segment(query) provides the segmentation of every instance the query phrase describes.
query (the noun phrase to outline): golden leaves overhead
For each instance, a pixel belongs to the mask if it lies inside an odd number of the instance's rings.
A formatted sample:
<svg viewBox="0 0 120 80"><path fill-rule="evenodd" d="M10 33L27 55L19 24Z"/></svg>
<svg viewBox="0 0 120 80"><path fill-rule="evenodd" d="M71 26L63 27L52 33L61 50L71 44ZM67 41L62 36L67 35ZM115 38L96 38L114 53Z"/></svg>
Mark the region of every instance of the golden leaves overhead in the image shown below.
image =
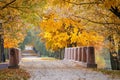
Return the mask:
<svg viewBox="0 0 120 80"><path fill-rule="evenodd" d="M99 41L100 43L103 39L103 37L99 35L94 31L92 31L88 32L84 26L82 26L82 25L79 21L68 18L58 18L58 20L55 16L53 17L54 14L52 14L52 17L50 14L49 18L45 19L40 23L40 27L42 31L40 34L43 34L40 36L42 39L42 41L43 39L46 45L46 48L51 50L53 51L57 50L61 48L73 46L92 46L90 45L94 46L96 43L97 45Z"/></svg>

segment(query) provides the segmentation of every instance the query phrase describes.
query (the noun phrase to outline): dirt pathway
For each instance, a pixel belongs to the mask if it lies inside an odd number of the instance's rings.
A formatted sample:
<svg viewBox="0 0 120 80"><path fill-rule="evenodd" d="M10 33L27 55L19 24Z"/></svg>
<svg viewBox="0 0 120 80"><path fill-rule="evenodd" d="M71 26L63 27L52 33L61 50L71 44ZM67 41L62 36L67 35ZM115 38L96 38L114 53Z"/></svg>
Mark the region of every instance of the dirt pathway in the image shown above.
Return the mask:
<svg viewBox="0 0 120 80"><path fill-rule="evenodd" d="M55 61L41 60L40 58L34 57L33 58L32 57L28 58L23 58L20 64L22 68L26 69L29 73L30 71L31 76L30 80L114 80L112 79L111 79L107 76L102 74L103 73L97 73L99 72L92 71L89 69L84 68L80 67L81 66L77 63L72 61L56 60L57 61L53 60ZM116 80L120 80L120 79L115 79Z"/></svg>

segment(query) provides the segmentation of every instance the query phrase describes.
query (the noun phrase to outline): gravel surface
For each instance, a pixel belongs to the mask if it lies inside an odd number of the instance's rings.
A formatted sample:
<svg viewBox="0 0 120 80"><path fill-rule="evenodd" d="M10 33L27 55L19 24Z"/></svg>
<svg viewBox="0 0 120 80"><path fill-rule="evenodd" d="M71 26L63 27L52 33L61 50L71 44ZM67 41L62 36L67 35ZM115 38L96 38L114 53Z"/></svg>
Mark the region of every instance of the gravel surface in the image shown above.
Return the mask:
<svg viewBox="0 0 120 80"><path fill-rule="evenodd" d="M31 78L28 80L120 80L120 79L111 79L107 76L101 73L100 73L93 71L92 71L89 69L81 67L77 62L70 61L60 60L51 60L53 61L45 60L41 60L41 59L37 57L32 57L34 58L30 57L31 58L27 57L29 58L23 58L20 63L20 66L25 69L31 74Z"/></svg>

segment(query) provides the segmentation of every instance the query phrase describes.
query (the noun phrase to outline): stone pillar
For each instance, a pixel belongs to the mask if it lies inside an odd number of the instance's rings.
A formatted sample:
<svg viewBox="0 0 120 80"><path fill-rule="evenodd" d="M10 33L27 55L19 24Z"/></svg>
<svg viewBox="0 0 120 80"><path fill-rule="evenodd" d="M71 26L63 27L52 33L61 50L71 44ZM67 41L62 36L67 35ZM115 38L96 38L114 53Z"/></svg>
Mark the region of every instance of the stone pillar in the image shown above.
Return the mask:
<svg viewBox="0 0 120 80"><path fill-rule="evenodd" d="M79 50L79 61L82 61L82 47L80 47Z"/></svg>
<svg viewBox="0 0 120 80"><path fill-rule="evenodd" d="M79 54L80 56L79 52L80 52L79 46L77 50L78 56L77 57L77 61L81 60L80 59Z"/></svg>
<svg viewBox="0 0 120 80"><path fill-rule="evenodd" d="M70 59L69 47L68 49L67 47L67 58Z"/></svg>
<svg viewBox="0 0 120 80"><path fill-rule="evenodd" d="M65 59L67 59L67 54L66 56L67 52L66 48L65 47L64 58Z"/></svg>
<svg viewBox="0 0 120 80"><path fill-rule="evenodd" d="M75 55L75 61L79 60L78 59L78 48L76 48L75 51L76 52Z"/></svg>
<svg viewBox="0 0 120 80"><path fill-rule="evenodd" d="M71 61L71 48L69 48L69 58Z"/></svg>
<svg viewBox="0 0 120 80"><path fill-rule="evenodd" d="M69 59L71 59L71 48L69 48Z"/></svg>
<svg viewBox="0 0 120 80"><path fill-rule="evenodd" d="M12 48L10 49L9 58L9 64L8 68L19 68L18 63L19 65L19 50L14 48Z"/></svg>
<svg viewBox="0 0 120 80"><path fill-rule="evenodd" d="M71 48L71 60L73 60L73 48Z"/></svg>
<svg viewBox="0 0 120 80"><path fill-rule="evenodd" d="M86 53L87 47L83 47L82 50L82 62L86 62L87 60L86 61L87 57L87 51Z"/></svg>
<svg viewBox="0 0 120 80"><path fill-rule="evenodd" d="M97 64L95 62L95 54L94 47L87 47L87 67L94 68L98 67L97 66Z"/></svg>
<svg viewBox="0 0 120 80"><path fill-rule="evenodd" d="M69 48L67 48L67 58L69 61L70 55L69 56L70 52L69 54Z"/></svg>
<svg viewBox="0 0 120 80"><path fill-rule="evenodd" d="M81 55L82 51L81 53L82 50L80 46L77 51L78 55L78 57L77 61L81 61Z"/></svg>
<svg viewBox="0 0 120 80"><path fill-rule="evenodd" d="M66 52L65 50L66 59L68 59L67 50L67 48L65 48Z"/></svg>
<svg viewBox="0 0 120 80"><path fill-rule="evenodd" d="M74 52L74 59L72 60L76 60L76 47L73 48Z"/></svg>
<svg viewBox="0 0 120 80"><path fill-rule="evenodd" d="M71 59L72 61L74 57L72 56L74 56L73 53L74 55L73 48L71 48L71 49Z"/></svg>

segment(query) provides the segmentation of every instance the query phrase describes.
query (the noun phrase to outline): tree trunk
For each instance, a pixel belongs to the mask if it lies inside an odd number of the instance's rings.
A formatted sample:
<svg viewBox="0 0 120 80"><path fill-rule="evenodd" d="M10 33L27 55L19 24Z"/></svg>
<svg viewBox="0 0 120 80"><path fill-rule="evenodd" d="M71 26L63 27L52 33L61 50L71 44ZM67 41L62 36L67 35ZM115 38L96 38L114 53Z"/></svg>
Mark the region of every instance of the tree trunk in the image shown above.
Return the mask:
<svg viewBox="0 0 120 80"><path fill-rule="evenodd" d="M1 37L2 35L0 33L0 62L2 62L2 58L1 47ZM2 28L2 23L0 23L0 31Z"/></svg>
<svg viewBox="0 0 120 80"><path fill-rule="evenodd" d="M113 56L113 54L117 53L115 52L110 52L110 56L111 66L112 70L118 70L118 60L116 56Z"/></svg>
<svg viewBox="0 0 120 80"><path fill-rule="evenodd" d="M113 37L114 36L110 36L109 38L110 44L111 42L110 51L110 56L111 66L112 70L120 70L119 66L120 64L119 63L119 59L116 51L114 50L115 44Z"/></svg>
<svg viewBox="0 0 120 80"><path fill-rule="evenodd" d="M5 60L4 48L4 40L5 39L1 38L1 50L2 58L1 58L3 63L4 61L5 63L6 58Z"/></svg>
<svg viewBox="0 0 120 80"><path fill-rule="evenodd" d="M120 41L118 44L118 70L120 70Z"/></svg>
<svg viewBox="0 0 120 80"><path fill-rule="evenodd" d="M1 48L1 34L0 37L0 62L3 62L1 61L2 59Z"/></svg>

